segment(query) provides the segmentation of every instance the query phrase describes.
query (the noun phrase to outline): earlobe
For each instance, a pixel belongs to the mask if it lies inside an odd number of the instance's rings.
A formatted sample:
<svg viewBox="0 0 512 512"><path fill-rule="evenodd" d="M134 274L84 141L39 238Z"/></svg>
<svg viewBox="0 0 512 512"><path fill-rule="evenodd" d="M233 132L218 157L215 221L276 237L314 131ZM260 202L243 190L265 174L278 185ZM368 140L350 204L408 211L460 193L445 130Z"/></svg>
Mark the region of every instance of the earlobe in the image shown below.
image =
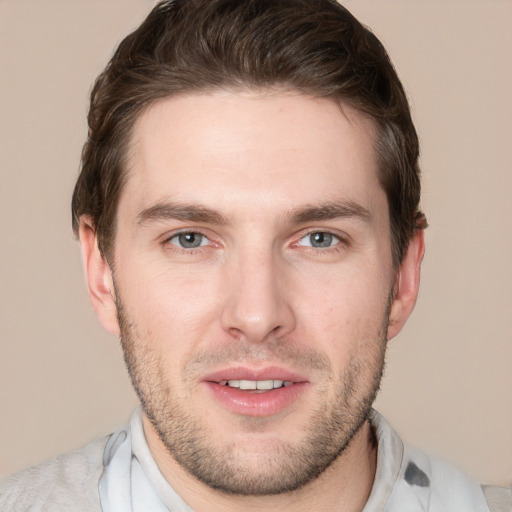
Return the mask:
<svg viewBox="0 0 512 512"><path fill-rule="evenodd" d="M79 232L83 266L90 300L101 324L106 330L112 334L119 335L119 327L117 319L117 311L115 299L115 293L111 269L107 261L98 248L96 233L90 218L86 216L80 217Z"/></svg>
<svg viewBox="0 0 512 512"><path fill-rule="evenodd" d="M402 261L396 274L393 292L393 299L390 311L388 327L387 338L389 340L396 336L401 330L414 308L416 301L419 289L421 265L425 251L424 240L424 229L419 229L411 240L406 253Z"/></svg>

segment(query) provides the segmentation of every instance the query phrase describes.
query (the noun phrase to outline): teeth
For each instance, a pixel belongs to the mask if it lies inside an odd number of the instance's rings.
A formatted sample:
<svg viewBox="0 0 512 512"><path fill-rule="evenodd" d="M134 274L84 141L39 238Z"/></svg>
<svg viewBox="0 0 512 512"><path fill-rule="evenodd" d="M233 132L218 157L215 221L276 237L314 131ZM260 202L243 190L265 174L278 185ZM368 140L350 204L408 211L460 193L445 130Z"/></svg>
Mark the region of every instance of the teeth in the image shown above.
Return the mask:
<svg viewBox="0 0 512 512"><path fill-rule="evenodd" d="M220 384L234 388L238 388L242 390L270 390L290 386L292 383L288 381L284 381L275 379L277 380L264 380L260 381L242 380L237 380L221 381Z"/></svg>
<svg viewBox="0 0 512 512"><path fill-rule="evenodd" d="M258 390L270 390L274 388L274 384L273 380L267 380L265 381L258 381L256 382L256 386Z"/></svg>
<svg viewBox="0 0 512 512"><path fill-rule="evenodd" d="M258 383L257 381L242 380L238 381L239 385L236 387L238 387L242 390L253 390L257 389L257 385ZM231 381L227 384L231 385Z"/></svg>

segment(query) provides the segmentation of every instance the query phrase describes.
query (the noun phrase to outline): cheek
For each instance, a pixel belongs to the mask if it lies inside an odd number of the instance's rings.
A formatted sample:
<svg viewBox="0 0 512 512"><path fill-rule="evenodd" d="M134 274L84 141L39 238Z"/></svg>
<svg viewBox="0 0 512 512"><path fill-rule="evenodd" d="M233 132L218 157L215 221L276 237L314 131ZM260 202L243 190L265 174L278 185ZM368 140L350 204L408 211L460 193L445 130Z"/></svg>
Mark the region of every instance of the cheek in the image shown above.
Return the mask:
<svg viewBox="0 0 512 512"><path fill-rule="evenodd" d="M384 325L387 321L386 316L389 292L387 279L383 279L383 273L369 273L362 270L355 270L348 272L326 272L315 275L310 279L296 283L296 311L298 323L303 328L303 335L306 339L313 336L333 358L345 360L370 340L380 337Z"/></svg>
<svg viewBox="0 0 512 512"><path fill-rule="evenodd" d="M123 276L123 280L118 285L125 309L144 337L171 339L189 337L203 330L208 324L217 309L218 284L213 274L208 277L191 266L171 270L161 265L154 265L150 262L129 265L128 261L118 274Z"/></svg>

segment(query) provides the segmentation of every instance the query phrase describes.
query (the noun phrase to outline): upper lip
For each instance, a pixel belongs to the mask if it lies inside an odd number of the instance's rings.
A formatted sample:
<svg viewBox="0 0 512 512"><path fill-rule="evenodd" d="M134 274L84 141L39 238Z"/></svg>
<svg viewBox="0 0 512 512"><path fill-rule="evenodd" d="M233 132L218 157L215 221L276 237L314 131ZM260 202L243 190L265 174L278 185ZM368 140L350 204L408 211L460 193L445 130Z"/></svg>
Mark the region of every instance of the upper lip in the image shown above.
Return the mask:
<svg viewBox="0 0 512 512"><path fill-rule="evenodd" d="M302 382L307 382L308 380L305 376L285 368L277 366L273 366L257 369L250 368L242 366L234 366L214 371L206 376L201 380L208 382L219 382L233 380L263 381L268 380L281 380L295 383Z"/></svg>

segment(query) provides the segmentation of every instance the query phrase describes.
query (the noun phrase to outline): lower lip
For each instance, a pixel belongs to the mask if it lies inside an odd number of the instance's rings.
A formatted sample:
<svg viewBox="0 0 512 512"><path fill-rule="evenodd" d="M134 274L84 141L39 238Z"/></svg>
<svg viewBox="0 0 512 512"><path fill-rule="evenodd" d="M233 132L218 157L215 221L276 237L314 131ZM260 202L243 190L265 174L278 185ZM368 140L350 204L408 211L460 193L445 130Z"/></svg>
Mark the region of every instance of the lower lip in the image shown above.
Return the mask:
<svg viewBox="0 0 512 512"><path fill-rule="evenodd" d="M208 389L215 399L230 411L236 414L241 415L262 417L277 414L289 407L307 390L307 382L292 383L292 385L263 392L246 391L213 382L204 382Z"/></svg>

